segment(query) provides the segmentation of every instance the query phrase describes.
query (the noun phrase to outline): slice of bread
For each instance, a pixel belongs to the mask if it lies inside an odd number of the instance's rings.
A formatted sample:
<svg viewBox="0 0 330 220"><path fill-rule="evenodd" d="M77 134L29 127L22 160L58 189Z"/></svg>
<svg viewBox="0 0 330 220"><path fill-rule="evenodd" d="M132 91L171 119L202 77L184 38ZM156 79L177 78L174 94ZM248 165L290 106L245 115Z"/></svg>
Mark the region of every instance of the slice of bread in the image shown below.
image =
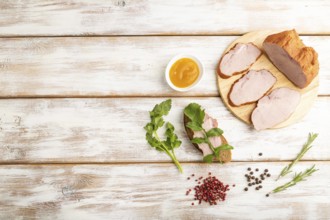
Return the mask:
<svg viewBox="0 0 330 220"><path fill-rule="evenodd" d="M220 152L220 158L221 162L226 163L231 161L232 157L232 155L231 150L223 150L221 151ZM184 124L184 125L187 135L191 141L193 139L194 133L191 129L186 126L187 124L190 120L185 114L183 114L184 116L184 120L183 118ZM224 136L222 134L220 137L223 144L227 144L228 143ZM199 151L203 153L201 149L199 148L198 144L193 144ZM216 159L215 157L214 160Z"/></svg>

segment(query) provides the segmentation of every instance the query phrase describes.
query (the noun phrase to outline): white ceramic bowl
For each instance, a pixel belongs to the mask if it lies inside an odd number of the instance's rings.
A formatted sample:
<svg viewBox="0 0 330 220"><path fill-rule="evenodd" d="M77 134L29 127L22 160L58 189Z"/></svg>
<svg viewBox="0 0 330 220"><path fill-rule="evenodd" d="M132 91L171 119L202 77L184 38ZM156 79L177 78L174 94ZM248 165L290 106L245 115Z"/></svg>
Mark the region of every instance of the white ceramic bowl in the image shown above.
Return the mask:
<svg viewBox="0 0 330 220"><path fill-rule="evenodd" d="M183 92L191 90L194 87L200 82L203 76L204 72L204 67L200 60L196 57L192 55L186 54L180 54L173 57L168 64L166 68L165 75L166 81L171 88L177 91ZM189 58L195 61L199 69L199 75L196 81L191 85L187 87L183 88L178 87L173 84L170 79L170 70L172 66L177 60L181 59L183 58Z"/></svg>

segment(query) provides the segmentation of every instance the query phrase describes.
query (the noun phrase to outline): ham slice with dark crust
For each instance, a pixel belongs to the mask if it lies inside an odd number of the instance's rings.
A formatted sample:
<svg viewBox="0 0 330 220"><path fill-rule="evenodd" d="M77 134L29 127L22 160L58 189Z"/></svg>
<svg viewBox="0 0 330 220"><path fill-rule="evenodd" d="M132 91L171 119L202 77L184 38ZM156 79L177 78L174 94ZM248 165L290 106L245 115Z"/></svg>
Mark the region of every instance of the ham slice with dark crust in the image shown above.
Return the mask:
<svg viewBox="0 0 330 220"><path fill-rule="evenodd" d="M265 96L259 100L257 106L252 113L251 120L256 130L261 130L271 128L284 121L288 119L295 110L299 103L301 98L301 94L298 91L285 87L274 89L269 95Z"/></svg>
<svg viewBox="0 0 330 220"><path fill-rule="evenodd" d="M267 70L264 69L260 70L251 70L242 77L235 82L232 87L228 96L230 105L235 106L240 106L246 104L252 103L257 101L265 95L273 86L277 81L276 77L272 75L272 73Z"/></svg>
<svg viewBox="0 0 330 220"><path fill-rule="evenodd" d="M263 44L265 51L269 58L276 67L292 82L299 88L304 88L309 85L318 73L319 69L318 55L314 49L310 47L306 47L295 30L290 30L271 35L266 38Z"/></svg>
<svg viewBox="0 0 330 220"><path fill-rule="evenodd" d="M260 57L262 53L260 49L255 45L252 43L237 43L225 54L224 54L219 63L218 71L218 75L223 78L228 78L234 75L242 73L249 69L252 64Z"/></svg>

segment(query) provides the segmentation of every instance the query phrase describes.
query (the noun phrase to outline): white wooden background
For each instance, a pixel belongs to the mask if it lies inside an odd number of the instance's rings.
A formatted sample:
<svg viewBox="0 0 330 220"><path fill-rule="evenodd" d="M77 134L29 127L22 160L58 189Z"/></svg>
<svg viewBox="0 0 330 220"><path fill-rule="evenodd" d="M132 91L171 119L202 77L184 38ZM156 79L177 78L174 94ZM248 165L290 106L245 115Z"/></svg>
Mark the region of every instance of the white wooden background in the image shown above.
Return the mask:
<svg viewBox="0 0 330 220"><path fill-rule="evenodd" d="M203 0L198 1L154 0L114 0L108 1L76 0L66 1L48 0L42 1L0 0L0 219L217 219L330 219L330 143L329 139L330 123L330 2L325 0L249 1L225 1ZM309 114L300 122L283 129L257 132L235 118L224 107L217 91L215 69L223 50L238 36L250 31L268 29L285 29L296 28L306 44L314 47L319 52L320 68L319 96ZM218 164L209 165L202 163L200 154L188 141L182 125L182 109L192 101L200 103L210 114L218 119L221 128L225 130L226 138L234 145L233 162L222 166ZM152 149L145 141L143 127L148 121L148 112L155 104L172 97L173 107L168 119L174 124L183 143L177 151L177 157L182 163L184 174L180 175L167 156ZM200 85L190 92L178 93L171 90L164 81L164 68L174 54L186 52L198 55L205 65L206 73ZM191 206L192 197L185 197L185 190L192 185L185 179L192 173L205 176L210 170L226 183L237 185L228 192L228 200L216 206ZM296 167L297 172L315 164L319 170L308 180L285 192L266 198L265 194L276 186L289 180L291 176L274 183L275 176L299 151L309 132L320 133L312 149ZM263 184L264 188L260 191L242 192L245 186L244 173L248 166L270 169L273 176Z"/></svg>

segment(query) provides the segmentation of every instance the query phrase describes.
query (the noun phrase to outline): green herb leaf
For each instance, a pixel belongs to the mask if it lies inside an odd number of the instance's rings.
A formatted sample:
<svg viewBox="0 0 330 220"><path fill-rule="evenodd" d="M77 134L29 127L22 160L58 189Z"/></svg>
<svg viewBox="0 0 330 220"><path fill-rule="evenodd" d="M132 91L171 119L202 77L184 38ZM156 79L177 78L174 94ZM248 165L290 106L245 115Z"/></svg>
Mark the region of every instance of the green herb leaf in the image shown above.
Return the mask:
<svg viewBox="0 0 330 220"><path fill-rule="evenodd" d="M206 141L205 138L194 138L190 141L195 144L207 143L207 139Z"/></svg>
<svg viewBox="0 0 330 220"><path fill-rule="evenodd" d="M155 106L151 112L150 111L150 116L152 117L163 116L168 114L171 108L171 99L169 99L159 104L155 105Z"/></svg>
<svg viewBox="0 0 330 220"><path fill-rule="evenodd" d="M210 130L206 132L207 137L210 137L219 136L223 134L223 131L221 129L217 128L214 128L210 129Z"/></svg>
<svg viewBox="0 0 330 220"><path fill-rule="evenodd" d="M153 132L153 124L152 123L148 123L144 128L147 132L148 134L149 132L149 134Z"/></svg>
<svg viewBox="0 0 330 220"><path fill-rule="evenodd" d="M184 110L184 112L185 116L189 118L191 120L186 124L186 128L187 127L194 131L199 131L203 134L204 138L195 138L190 141L195 144L207 143L210 149L212 150L213 154L207 155L203 158L203 161L208 162L212 162L214 157L218 159L221 163L219 155L221 150L228 150L233 149L233 147L228 145L220 146L217 148L214 147L212 143L209 139L211 137L219 136L223 134L222 130L218 128L213 128L208 131L206 131L203 127L204 120L205 116L205 110L201 108L200 104L194 103L190 103Z"/></svg>
<svg viewBox="0 0 330 220"><path fill-rule="evenodd" d="M171 99L168 100L156 105L150 113L151 122L147 123L144 128L146 131L146 139L149 144L157 150L165 152L172 160L175 164L181 173L183 172L181 166L174 153L174 149L180 146L181 142L178 137L174 132L174 127L170 122L166 123L166 129L165 133L166 137L166 140L161 140L157 132L158 129L164 126L165 122L163 116L168 114L171 108Z"/></svg>
<svg viewBox="0 0 330 220"><path fill-rule="evenodd" d="M203 161L207 163L212 163L213 162L214 154L211 154L207 155L203 157Z"/></svg>
<svg viewBox="0 0 330 220"><path fill-rule="evenodd" d="M215 148L215 151L218 152L222 150L230 150L234 149L232 146L227 144L222 144L224 145L221 145Z"/></svg>
<svg viewBox="0 0 330 220"><path fill-rule="evenodd" d="M205 115L205 111L201 109L201 106L199 104L195 103L190 103L184 110L184 114L193 122L197 124L201 127L201 126L203 123Z"/></svg>
<svg viewBox="0 0 330 220"><path fill-rule="evenodd" d="M301 159L308 150L312 148L311 144L312 144L315 139L317 138L318 134L316 133L309 133L308 139L306 143L303 146L300 152L297 156L295 160L291 162L288 166L284 167L281 172L277 179L278 180L279 178L284 176L292 172L291 170L294 165Z"/></svg>
<svg viewBox="0 0 330 220"><path fill-rule="evenodd" d="M307 177L312 175L312 174L318 170L319 169L315 169L315 165L312 166L312 167L308 169L303 172L301 172L297 174L295 174L294 178L289 182L272 190L272 193L277 193L285 190L295 185L299 182L304 181Z"/></svg>
<svg viewBox="0 0 330 220"><path fill-rule="evenodd" d="M189 122L185 125L192 130L195 131L200 131L204 129L197 123L192 121Z"/></svg>
<svg viewBox="0 0 330 220"><path fill-rule="evenodd" d="M166 125L167 129L165 133L166 137L167 135L166 141L165 143L169 150L173 150L175 148L179 147L181 145L181 141L177 139L179 138L177 136L174 132L174 126L169 122L167 122Z"/></svg>
<svg viewBox="0 0 330 220"><path fill-rule="evenodd" d="M162 117L163 116L156 116L152 118L152 123L154 127L154 130L156 130L164 125L165 122L164 121Z"/></svg>

